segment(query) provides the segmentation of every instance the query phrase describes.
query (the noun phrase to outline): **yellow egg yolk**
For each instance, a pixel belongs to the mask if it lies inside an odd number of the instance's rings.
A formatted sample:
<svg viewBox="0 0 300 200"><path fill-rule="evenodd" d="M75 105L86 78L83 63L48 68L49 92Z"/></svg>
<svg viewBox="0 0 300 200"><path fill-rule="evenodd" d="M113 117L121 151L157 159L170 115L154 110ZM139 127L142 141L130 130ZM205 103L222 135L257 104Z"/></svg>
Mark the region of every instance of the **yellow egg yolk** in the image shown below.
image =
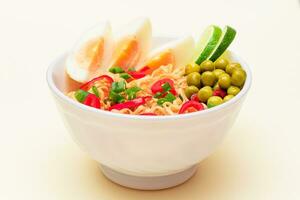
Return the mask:
<svg viewBox="0 0 300 200"><path fill-rule="evenodd" d="M151 72L156 69L160 67L161 66L171 64L175 65L175 60L174 56L170 50L168 50L161 53L160 54L155 56L149 60L146 64L146 66L148 66L150 70L149 72Z"/></svg>
<svg viewBox="0 0 300 200"><path fill-rule="evenodd" d="M116 66L120 67L126 71L131 67L134 67L137 63L139 59L141 53L139 48L139 44L137 40L134 38L130 38L132 39L129 39L121 45L120 50L117 50L116 57L114 62L112 66Z"/></svg>
<svg viewBox="0 0 300 200"><path fill-rule="evenodd" d="M79 54L78 54L76 58L78 63L83 63L82 67L83 66L87 66L85 67L90 71L94 71L100 67L102 62L104 49L104 39L102 38L98 39L97 39L89 41L81 50Z"/></svg>

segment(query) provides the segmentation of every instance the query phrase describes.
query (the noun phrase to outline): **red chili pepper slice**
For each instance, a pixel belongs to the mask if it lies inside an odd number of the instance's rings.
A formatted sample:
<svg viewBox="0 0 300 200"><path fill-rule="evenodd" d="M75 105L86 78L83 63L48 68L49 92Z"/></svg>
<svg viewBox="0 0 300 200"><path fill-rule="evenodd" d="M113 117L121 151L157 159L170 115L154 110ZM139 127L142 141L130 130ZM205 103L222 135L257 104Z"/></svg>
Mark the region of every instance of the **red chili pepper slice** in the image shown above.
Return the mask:
<svg viewBox="0 0 300 200"><path fill-rule="evenodd" d="M213 96L218 96L222 98L223 98L227 95L226 91L225 91L221 89L217 89L213 91Z"/></svg>
<svg viewBox="0 0 300 200"><path fill-rule="evenodd" d="M198 111L205 109L204 108L204 106L200 103L196 101L191 101L193 100L189 101L188 101L184 103L179 111L179 114L185 114L183 113L189 112L190 107L191 108L193 108Z"/></svg>
<svg viewBox="0 0 300 200"><path fill-rule="evenodd" d="M145 96L143 97L146 102L152 99L152 96Z"/></svg>
<svg viewBox="0 0 300 200"><path fill-rule="evenodd" d="M151 69L147 66L144 66L144 67L137 71L128 71L127 73L132 77L131 79L127 79L128 82L132 81L134 79L139 79L144 77L148 74L150 73L148 71Z"/></svg>
<svg viewBox="0 0 300 200"><path fill-rule="evenodd" d="M133 78L135 79L139 79L145 77L146 75L146 73L138 71L130 71L126 72Z"/></svg>
<svg viewBox="0 0 300 200"><path fill-rule="evenodd" d="M114 109L119 110L121 110L126 108L130 109L134 109L141 105L145 104L149 99L149 97L140 97L136 98L132 100L122 103L116 104L110 107L109 110L110 111Z"/></svg>
<svg viewBox="0 0 300 200"><path fill-rule="evenodd" d="M145 66L138 71L140 72L144 72L142 73L148 74L150 71L149 72L150 68L151 67Z"/></svg>
<svg viewBox="0 0 300 200"><path fill-rule="evenodd" d="M84 101L82 103L88 106L100 109L101 105L99 99L96 95L89 93L86 97Z"/></svg>
<svg viewBox="0 0 300 200"><path fill-rule="evenodd" d="M81 86L80 89L87 91L95 84L95 82L102 80L106 80L110 85L112 84L114 80L111 77L107 75L103 75L98 77L97 77L86 83Z"/></svg>
<svg viewBox="0 0 300 200"><path fill-rule="evenodd" d="M193 101L199 102L200 100L197 94L193 94L190 99Z"/></svg>
<svg viewBox="0 0 300 200"><path fill-rule="evenodd" d="M139 115L152 116L158 116L154 113L143 113Z"/></svg>
<svg viewBox="0 0 300 200"><path fill-rule="evenodd" d="M162 86L163 85L166 83L170 83L169 84L171 87L170 92L174 95L178 94L177 93L174 87L174 83L173 80L172 80L168 78L164 78L164 79L159 80L152 85L151 88L152 93L154 94L159 93L157 92L163 93L165 92Z"/></svg>

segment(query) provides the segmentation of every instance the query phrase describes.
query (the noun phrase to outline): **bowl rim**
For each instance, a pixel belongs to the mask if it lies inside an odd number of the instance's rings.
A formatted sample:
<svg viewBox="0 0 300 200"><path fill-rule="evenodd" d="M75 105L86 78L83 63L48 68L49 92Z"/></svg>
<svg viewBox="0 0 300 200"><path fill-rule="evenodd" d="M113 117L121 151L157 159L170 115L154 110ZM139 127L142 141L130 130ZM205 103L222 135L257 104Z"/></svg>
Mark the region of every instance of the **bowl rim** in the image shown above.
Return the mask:
<svg viewBox="0 0 300 200"><path fill-rule="evenodd" d="M247 74L247 77L244 85L242 89L233 99L215 107L196 112L189 113L183 114L170 115L156 116L134 115L124 114L120 113L116 113L87 106L76 101L70 98L57 88L54 82L53 77L55 67L61 60L66 59L68 52L62 54L54 59L49 66L46 73L46 79L49 87L53 94L57 97L64 102L82 110L93 113L97 115L103 115L109 117L119 118L123 119L146 120L144 121L153 120L166 120L185 119L205 115L209 113L214 113L224 109L234 104L242 99L242 97L246 95L250 88L252 81L252 74L250 69L246 62L240 57L236 54L229 50L226 50L235 58L240 62ZM156 38L173 38L175 37L156 36Z"/></svg>

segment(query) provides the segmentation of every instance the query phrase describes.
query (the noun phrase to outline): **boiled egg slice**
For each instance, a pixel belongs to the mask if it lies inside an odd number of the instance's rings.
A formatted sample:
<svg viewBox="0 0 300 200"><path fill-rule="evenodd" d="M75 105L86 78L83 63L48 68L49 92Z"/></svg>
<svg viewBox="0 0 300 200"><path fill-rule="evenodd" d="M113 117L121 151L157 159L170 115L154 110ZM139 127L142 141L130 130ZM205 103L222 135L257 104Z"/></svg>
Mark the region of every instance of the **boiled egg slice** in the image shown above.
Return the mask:
<svg viewBox="0 0 300 200"><path fill-rule="evenodd" d="M111 27L109 22L103 22L98 24L86 32L79 40L75 45L69 54L66 63L66 71L69 76L74 80L78 82L86 82L91 79L99 75L100 71L106 71L110 61L112 55L113 49L113 43Z"/></svg>
<svg viewBox="0 0 300 200"><path fill-rule="evenodd" d="M134 67L139 64L143 60L144 60L148 52L151 47L152 34L152 30L150 20L146 18L140 18L133 21L127 25L121 30L117 33L115 40L115 48L113 53L112 60L110 67L114 67L116 66L120 67L126 71L130 68Z"/></svg>
<svg viewBox="0 0 300 200"><path fill-rule="evenodd" d="M171 64L176 67L179 67L184 66L192 61L195 45L194 40L192 36L187 36L170 42L165 44L158 48L153 50L146 59L146 61L141 65L137 68L139 69L146 66L149 68L148 72L151 72L161 66L163 66Z"/></svg>

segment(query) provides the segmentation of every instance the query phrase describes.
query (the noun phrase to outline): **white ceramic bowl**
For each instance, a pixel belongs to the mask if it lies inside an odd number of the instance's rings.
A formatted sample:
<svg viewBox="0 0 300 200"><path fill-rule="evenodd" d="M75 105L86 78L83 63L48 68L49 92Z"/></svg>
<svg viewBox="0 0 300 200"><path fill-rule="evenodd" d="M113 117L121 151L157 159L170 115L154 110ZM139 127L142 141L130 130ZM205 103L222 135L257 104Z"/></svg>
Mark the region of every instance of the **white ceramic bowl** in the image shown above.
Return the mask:
<svg viewBox="0 0 300 200"><path fill-rule="evenodd" d="M251 84L251 73L247 64L237 56L231 53L230 56L231 61L240 62L247 74L247 78L244 86L240 93L230 101L216 107L199 112L181 115L169 116L140 116L119 114L92 108L79 103L71 99L64 94L65 82L65 78L64 71L66 55L61 56L52 63L47 72L47 78L48 84L55 99L59 110L62 115L66 125L74 139L91 157L102 165L102 169L105 175L113 181L126 186L141 189L160 189L170 187L183 182L193 175L196 170L196 164L201 161L212 153L222 141L225 135L233 124L239 112ZM156 37L154 40L155 45L164 43L172 39L167 37Z"/></svg>

